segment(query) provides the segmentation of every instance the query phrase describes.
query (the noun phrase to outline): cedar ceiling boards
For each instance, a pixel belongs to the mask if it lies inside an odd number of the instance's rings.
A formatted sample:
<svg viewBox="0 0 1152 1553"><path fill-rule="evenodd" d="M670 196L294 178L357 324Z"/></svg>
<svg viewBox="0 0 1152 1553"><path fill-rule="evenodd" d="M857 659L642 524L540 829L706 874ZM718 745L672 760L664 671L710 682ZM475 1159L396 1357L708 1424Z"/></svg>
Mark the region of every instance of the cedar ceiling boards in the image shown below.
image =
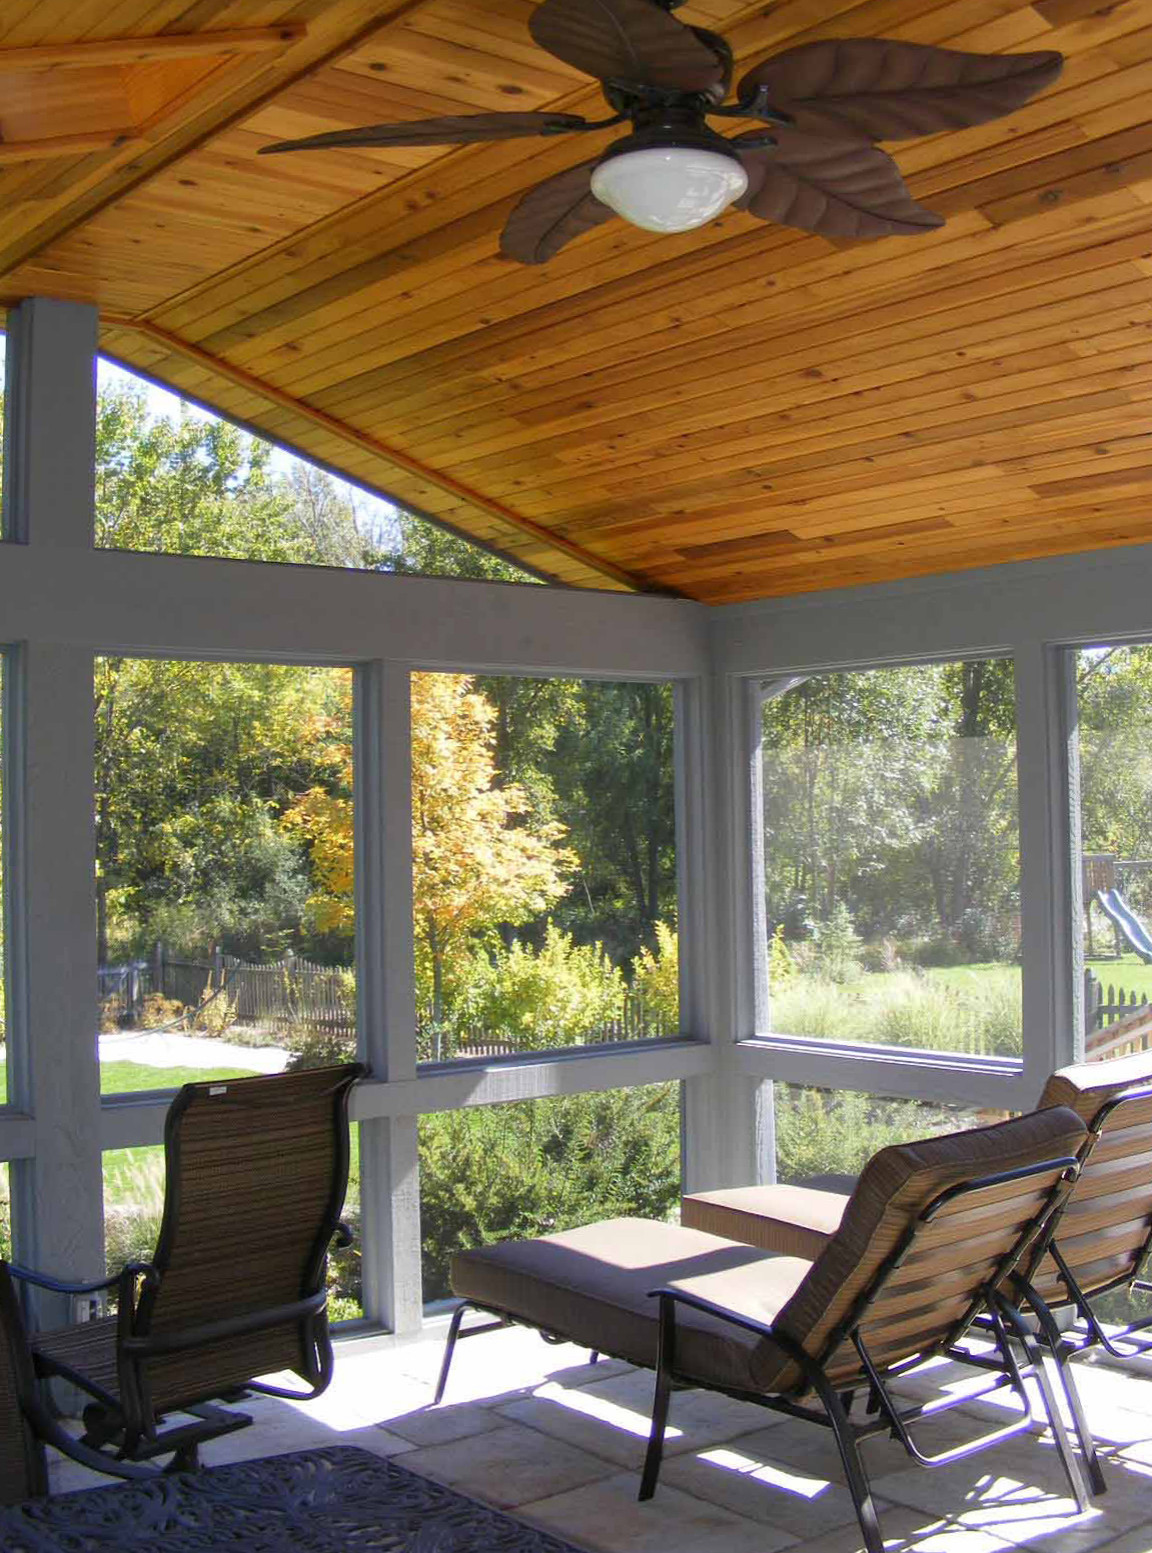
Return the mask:
<svg viewBox="0 0 1152 1553"><path fill-rule="evenodd" d="M284 1L10 0L0 11L0 302L38 293L99 302L108 353L566 582L663 589L721 603L1152 539L1152 0L758 0L691 0L679 17L726 32L742 67L800 40L879 35L997 53L1057 47L1069 57L1061 82L1006 121L891 147L917 198L949 219L938 234L842 247L733 213L699 232L661 239L614 221L577 241L541 269L500 260L497 234L517 198L540 179L586 158L610 136L452 148L327 152L257 160L255 150L272 140L369 122L510 107L598 111L595 85L530 44L531 0ZM38 65L30 49L167 35L200 40L137 52L94 48ZM4 146L53 138L63 143L10 160Z"/></svg>

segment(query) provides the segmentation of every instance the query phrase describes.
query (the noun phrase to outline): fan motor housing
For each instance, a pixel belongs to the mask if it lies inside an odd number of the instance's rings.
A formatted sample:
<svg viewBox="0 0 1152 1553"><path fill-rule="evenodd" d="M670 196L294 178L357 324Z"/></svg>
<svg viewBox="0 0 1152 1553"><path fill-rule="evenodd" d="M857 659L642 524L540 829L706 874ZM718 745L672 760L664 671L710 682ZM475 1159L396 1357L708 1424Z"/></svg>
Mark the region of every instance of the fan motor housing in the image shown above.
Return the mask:
<svg viewBox="0 0 1152 1553"><path fill-rule="evenodd" d="M600 159L600 165L616 157L642 150L680 148L713 152L740 163L739 155L730 142L709 128L698 113L688 110L660 109L639 117L634 131L611 144Z"/></svg>

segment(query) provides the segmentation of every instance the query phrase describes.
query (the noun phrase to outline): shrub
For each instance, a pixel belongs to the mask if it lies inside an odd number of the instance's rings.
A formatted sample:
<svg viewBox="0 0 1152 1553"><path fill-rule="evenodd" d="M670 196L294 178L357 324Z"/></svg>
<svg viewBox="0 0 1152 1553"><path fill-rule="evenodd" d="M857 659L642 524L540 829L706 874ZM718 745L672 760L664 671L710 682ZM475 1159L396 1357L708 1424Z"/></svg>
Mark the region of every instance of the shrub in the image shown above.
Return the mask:
<svg viewBox="0 0 1152 1553"><path fill-rule="evenodd" d="M679 986L678 941L675 929L660 921L656 926L657 949L655 953L644 947L634 962L633 989L641 998L646 1017L653 1017L663 1034L675 1034L679 1027Z"/></svg>
<svg viewBox="0 0 1152 1553"><path fill-rule="evenodd" d="M892 937L885 937L877 941L865 944L861 952L861 960L865 970L872 973L892 974L904 969L898 942Z"/></svg>
<svg viewBox="0 0 1152 1553"><path fill-rule="evenodd" d="M177 999L165 997L158 993L150 993L144 997L139 1022L140 1028L150 1030L158 1029L177 1022L186 1014L186 1006Z"/></svg>
<svg viewBox="0 0 1152 1553"><path fill-rule="evenodd" d="M790 948L785 939L784 926L781 922L771 935L769 946L769 986L773 989L782 988L798 971L796 951Z"/></svg>
<svg viewBox="0 0 1152 1553"><path fill-rule="evenodd" d="M1016 918L1012 915L982 907L971 907L963 912L956 929L956 937L964 953L965 960L973 962L1012 962L1019 958L1019 943Z"/></svg>
<svg viewBox="0 0 1152 1553"><path fill-rule="evenodd" d="M857 979L861 971L861 940L856 932L847 906L842 902L836 902L827 920L814 925L813 936L817 949L817 966L822 976L831 982L844 983Z"/></svg>
<svg viewBox="0 0 1152 1553"><path fill-rule="evenodd" d="M329 1066L351 1061L356 1058L356 1041L354 1035L328 1030L293 1027L282 1036L290 1046L291 1054L287 1063L287 1071Z"/></svg>
<svg viewBox="0 0 1152 1553"><path fill-rule="evenodd" d="M470 1017L492 1038L525 1050L583 1043L591 1039L620 1015L624 993L623 977L598 944L580 945L552 923L538 952L518 942L494 955L489 976L478 977L469 1008Z"/></svg>
<svg viewBox="0 0 1152 1553"><path fill-rule="evenodd" d="M192 1028L212 1037L220 1038L230 1030L235 1021L236 1011L236 1001L229 998L225 989L213 989L210 979L206 984L196 1009L191 1012L189 1022Z"/></svg>
<svg viewBox="0 0 1152 1553"><path fill-rule="evenodd" d="M419 1126L424 1297L428 1301L448 1295L448 1263L452 1252L512 1237L532 1237L622 1214L664 1219L677 1207L680 1190L680 1129L679 1084L671 1084L446 1112L422 1117Z"/></svg>
<svg viewBox="0 0 1152 1553"><path fill-rule="evenodd" d="M916 963L925 967L956 967L964 964L971 958L952 936L942 934L921 941L914 953Z"/></svg>
<svg viewBox="0 0 1152 1553"><path fill-rule="evenodd" d="M815 1088L776 1084L774 1093L777 1173L780 1182L794 1182L816 1174L834 1173L856 1175L876 1151L883 1147L974 1124L974 1118L916 1101L881 1098L856 1092L830 1092Z"/></svg>

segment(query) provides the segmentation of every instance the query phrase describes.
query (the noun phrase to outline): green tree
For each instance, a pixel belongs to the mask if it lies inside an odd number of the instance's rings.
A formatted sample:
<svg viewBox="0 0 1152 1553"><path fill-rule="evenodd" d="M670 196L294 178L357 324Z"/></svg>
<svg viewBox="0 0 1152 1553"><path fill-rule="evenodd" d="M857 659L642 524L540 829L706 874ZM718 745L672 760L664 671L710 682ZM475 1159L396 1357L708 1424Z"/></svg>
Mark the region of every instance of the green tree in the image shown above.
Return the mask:
<svg viewBox="0 0 1152 1553"><path fill-rule="evenodd" d="M279 822L296 795L327 773L313 758L300 733L326 703L336 716L344 671L281 666L104 658L97 660L95 684L96 732L97 919L101 964L107 961L113 939L118 952L144 952L158 936L189 953L202 954L219 941L236 953L269 954L304 943L309 882L306 850Z"/></svg>
<svg viewBox="0 0 1152 1553"><path fill-rule="evenodd" d="M838 905L868 937L891 932L995 937L985 918L1006 919L1013 911L1018 872L1013 673L1008 659L812 676L766 700L763 715L763 764L767 902L770 922L784 923L791 938L831 919Z"/></svg>

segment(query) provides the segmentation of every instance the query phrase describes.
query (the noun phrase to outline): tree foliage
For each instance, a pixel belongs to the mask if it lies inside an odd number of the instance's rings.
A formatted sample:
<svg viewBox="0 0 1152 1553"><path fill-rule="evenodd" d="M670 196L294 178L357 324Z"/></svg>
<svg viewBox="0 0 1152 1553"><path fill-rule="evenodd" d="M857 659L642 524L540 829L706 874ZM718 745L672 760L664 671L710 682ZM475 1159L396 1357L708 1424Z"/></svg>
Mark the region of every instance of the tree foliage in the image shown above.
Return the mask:
<svg viewBox="0 0 1152 1553"><path fill-rule="evenodd" d="M763 713L766 882L769 918L795 939L832 920L838 906L868 939L885 933L991 939L998 920L1002 937L1016 908L1019 870L1015 772L1014 680L1011 660L987 660L812 676L768 698Z"/></svg>

